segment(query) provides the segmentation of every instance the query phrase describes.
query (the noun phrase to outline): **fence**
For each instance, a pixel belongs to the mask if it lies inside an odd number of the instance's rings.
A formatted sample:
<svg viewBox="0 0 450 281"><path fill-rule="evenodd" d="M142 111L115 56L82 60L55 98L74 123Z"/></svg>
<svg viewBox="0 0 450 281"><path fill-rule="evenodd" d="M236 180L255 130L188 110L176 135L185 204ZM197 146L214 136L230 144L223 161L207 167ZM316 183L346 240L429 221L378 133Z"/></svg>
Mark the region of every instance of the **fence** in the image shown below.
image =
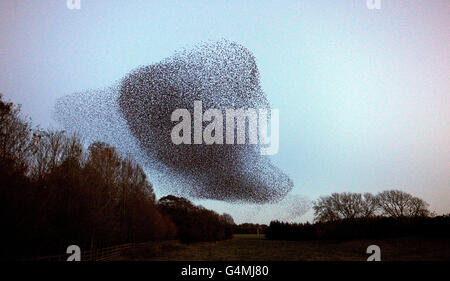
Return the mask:
<svg viewBox="0 0 450 281"><path fill-rule="evenodd" d="M119 245L85 251L81 250L81 261L109 261L121 255L124 250L130 249L134 249L142 247L149 246L158 242L150 241L152 242L136 243L130 243ZM70 254L60 254L62 255L47 256L30 259L26 261L66 261Z"/></svg>

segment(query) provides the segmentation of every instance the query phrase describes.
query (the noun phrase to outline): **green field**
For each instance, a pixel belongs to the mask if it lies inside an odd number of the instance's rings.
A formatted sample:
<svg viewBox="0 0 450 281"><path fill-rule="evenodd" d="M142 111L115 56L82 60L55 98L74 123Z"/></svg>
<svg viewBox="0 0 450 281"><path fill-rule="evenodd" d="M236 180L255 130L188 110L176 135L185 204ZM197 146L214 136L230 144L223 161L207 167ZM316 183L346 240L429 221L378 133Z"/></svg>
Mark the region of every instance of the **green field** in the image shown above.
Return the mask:
<svg viewBox="0 0 450 281"><path fill-rule="evenodd" d="M303 261L365 261L368 256L366 250L368 246L374 244L381 247L381 259L387 261L442 260L450 260L450 244L448 239L429 239L421 237L410 237L374 240L330 241L285 241L261 239L255 234L240 234L229 240L216 242L205 242L189 244L182 244L176 241L165 242L149 247L133 250L123 254L118 260L181 261Z"/></svg>
<svg viewBox="0 0 450 281"><path fill-rule="evenodd" d="M265 239L265 235L263 234L234 234L233 237L235 239Z"/></svg>

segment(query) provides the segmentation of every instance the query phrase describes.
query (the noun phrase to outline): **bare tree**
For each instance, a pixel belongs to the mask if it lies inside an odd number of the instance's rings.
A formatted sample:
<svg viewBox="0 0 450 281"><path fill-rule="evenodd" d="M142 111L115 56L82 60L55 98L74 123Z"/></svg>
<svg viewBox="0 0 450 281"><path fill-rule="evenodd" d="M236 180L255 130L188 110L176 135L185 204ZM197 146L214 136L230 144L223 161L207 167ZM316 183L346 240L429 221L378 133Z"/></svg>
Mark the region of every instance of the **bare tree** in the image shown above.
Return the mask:
<svg viewBox="0 0 450 281"><path fill-rule="evenodd" d="M413 196L405 192L398 190L388 190L382 192L377 195L377 200L380 207L384 215L395 217L410 216L425 216L429 215L428 207L428 203L421 199Z"/></svg>
<svg viewBox="0 0 450 281"><path fill-rule="evenodd" d="M358 208L359 204L356 202L361 201L361 195L354 193L334 193L330 196L320 197L318 201L314 203L313 209L314 209L317 222L318 221L331 221L346 218L351 218L356 216L359 212Z"/></svg>
<svg viewBox="0 0 450 281"><path fill-rule="evenodd" d="M419 198L415 197L414 196L411 200L409 207L409 212L410 216L430 216L431 214L429 210L428 211L429 204L423 200Z"/></svg>
<svg viewBox="0 0 450 281"><path fill-rule="evenodd" d="M83 156L83 145L79 136L75 134L70 136L66 135L64 131L50 130L46 131L40 130L35 130L33 134L34 138L32 153L30 160L30 175L36 180L42 179L53 170L58 167L64 162L70 160L71 164L80 165L84 162Z"/></svg>
<svg viewBox="0 0 450 281"><path fill-rule="evenodd" d="M314 203L313 208L315 212L315 220L323 222L328 221L332 221L340 219L344 219L365 217L369 217L375 215L377 208L377 202L375 197L371 194L367 193L363 195L358 193L343 192L345 193L334 193L330 196L320 197L319 200Z"/></svg>
<svg viewBox="0 0 450 281"><path fill-rule="evenodd" d="M365 217L372 217L376 215L378 210L379 210L379 205L378 198L374 195L370 193L365 193L363 194L362 211L362 216Z"/></svg>
<svg viewBox="0 0 450 281"><path fill-rule="evenodd" d="M338 213L334 208L333 200L332 200L331 196L321 196L317 201L313 203L313 207L315 215L315 220L321 222L332 221L340 219L340 217Z"/></svg>
<svg viewBox="0 0 450 281"><path fill-rule="evenodd" d="M14 159L15 168L19 168L26 171L28 159L30 155L31 141L31 122L26 121L21 115L20 110L20 106L15 105L12 103L4 102L0 93L0 158L3 161L8 161Z"/></svg>

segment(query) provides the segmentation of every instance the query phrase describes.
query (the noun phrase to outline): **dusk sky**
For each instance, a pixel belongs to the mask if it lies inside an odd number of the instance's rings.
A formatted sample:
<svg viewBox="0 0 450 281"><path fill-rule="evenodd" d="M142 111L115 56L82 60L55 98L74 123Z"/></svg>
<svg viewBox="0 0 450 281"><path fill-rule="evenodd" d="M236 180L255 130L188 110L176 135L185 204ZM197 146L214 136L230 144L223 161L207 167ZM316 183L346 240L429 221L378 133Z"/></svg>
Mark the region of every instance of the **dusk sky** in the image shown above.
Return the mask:
<svg viewBox="0 0 450 281"><path fill-rule="evenodd" d="M243 45L254 54L259 68L262 87L273 107L280 110L280 145L278 154L270 156L273 162L293 180L295 186L290 195L312 200L336 192L377 192L389 189L400 189L422 198L430 204L430 209L438 214L450 212L450 128L450 82L450 43L449 0L381 0L381 9L368 10L365 0L315 1L143 1L81 0L81 10L68 10L66 0L24 1L0 0L0 92L9 100L22 105L23 112L42 128L58 128L59 124L52 118L56 99L72 93L111 86L137 67L158 62L180 49L211 40L227 39ZM277 205L259 207L233 204L210 200L192 200L211 209L232 214L236 221L267 222L279 216ZM149 171L148 175L158 197L164 195ZM310 212L296 221L310 220Z"/></svg>

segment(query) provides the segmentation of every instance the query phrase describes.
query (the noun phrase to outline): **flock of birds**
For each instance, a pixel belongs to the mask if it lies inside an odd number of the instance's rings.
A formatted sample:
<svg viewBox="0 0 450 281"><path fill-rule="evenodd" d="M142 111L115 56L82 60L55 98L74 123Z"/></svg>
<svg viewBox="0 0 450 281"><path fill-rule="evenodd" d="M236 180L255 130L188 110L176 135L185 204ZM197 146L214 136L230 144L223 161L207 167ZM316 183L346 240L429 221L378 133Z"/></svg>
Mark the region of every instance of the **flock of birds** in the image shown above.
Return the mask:
<svg viewBox="0 0 450 281"><path fill-rule="evenodd" d="M115 146L120 153L133 155L144 167L158 175L168 193L175 193L189 198L212 199L230 202L256 203L261 204L281 201L293 187L293 181L272 163L268 156L259 155L259 144L207 144L177 145L171 141L171 132L174 124L171 120L171 115L174 110L181 108L193 110L194 101L202 101L204 108L214 108L225 112L225 109L270 108L268 100L260 85L259 73L254 57L251 52L241 45L225 40L203 43L193 48L180 51L158 63L138 68L132 71L114 86L100 90L91 90L66 96L58 100L55 109L55 117L66 130L79 132L87 141L103 141Z"/></svg>

